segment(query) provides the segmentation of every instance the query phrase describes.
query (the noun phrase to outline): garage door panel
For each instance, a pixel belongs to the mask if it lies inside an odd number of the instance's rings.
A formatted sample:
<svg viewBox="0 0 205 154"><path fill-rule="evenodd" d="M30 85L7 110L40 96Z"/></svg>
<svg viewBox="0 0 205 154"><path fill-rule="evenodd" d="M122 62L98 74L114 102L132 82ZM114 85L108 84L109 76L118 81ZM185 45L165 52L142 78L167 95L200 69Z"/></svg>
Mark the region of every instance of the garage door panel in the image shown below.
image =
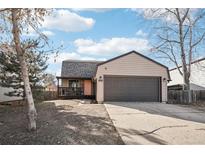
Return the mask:
<svg viewBox="0 0 205 154"><path fill-rule="evenodd" d="M104 79L104 95L105 101L159 101L159 78L157 77L118 77L114 76L114 77L109 76L105 76Z"/></svg>

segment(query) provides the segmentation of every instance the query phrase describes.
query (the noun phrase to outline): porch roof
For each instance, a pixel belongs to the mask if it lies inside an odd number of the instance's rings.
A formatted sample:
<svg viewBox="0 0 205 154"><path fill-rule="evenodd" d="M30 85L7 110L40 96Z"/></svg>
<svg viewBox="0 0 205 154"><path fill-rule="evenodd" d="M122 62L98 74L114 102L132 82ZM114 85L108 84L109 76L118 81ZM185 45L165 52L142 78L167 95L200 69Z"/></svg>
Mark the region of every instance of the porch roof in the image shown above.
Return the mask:
<svg viewBox="0 0 205 154"><path fill-rule="evenodd" d="M89 77L68 77L56 76L57 79L90 79L91 80L93 78Z"/></svg>
<svg viewBox="0 0 205 154"><path fill-rule="evenodd" d="M101 61L89 61L73 60L66 60L62 62L61 77L62 78L92 78L96 75L95 74L97 68L97 64L101 63Z"/></svg>

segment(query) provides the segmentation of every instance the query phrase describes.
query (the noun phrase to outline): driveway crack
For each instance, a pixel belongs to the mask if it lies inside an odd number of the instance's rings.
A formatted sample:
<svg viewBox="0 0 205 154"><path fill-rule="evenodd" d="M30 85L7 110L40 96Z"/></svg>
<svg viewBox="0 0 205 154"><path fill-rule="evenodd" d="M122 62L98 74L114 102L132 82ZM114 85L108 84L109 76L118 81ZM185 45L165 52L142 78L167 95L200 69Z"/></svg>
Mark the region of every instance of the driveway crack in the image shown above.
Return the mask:
<svg viewBox="0 0 205 154"><path fill-rule="evenodd" d="M182 127L186 127L189 125L175 125L173 126L163 126L156 129L154 129L154 130L149 132L145 131L145 133L141 133L138 135L146 135L151 134L161 129L168 128Z"/></svg>

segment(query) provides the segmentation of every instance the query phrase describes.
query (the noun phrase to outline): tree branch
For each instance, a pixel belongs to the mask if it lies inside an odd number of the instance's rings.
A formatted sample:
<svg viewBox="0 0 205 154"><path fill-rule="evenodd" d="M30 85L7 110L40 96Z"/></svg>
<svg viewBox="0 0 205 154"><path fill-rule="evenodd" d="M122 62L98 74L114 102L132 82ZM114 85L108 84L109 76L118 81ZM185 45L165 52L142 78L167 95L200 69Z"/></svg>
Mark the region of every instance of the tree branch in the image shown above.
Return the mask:
<svg viewBox="0 0 205 154"><path fill-rule="evenodd" d="M187 9L185 14L181 20L182 24L184 22L187 17L188 14L190 9L189 8Z"/></svg>
<svg viewBox="0 0 205 154"><path fill-rule="evenodd" d="M189 25L188 27L184 34L183 39L184 40L185 40L187 35L189 31L189 27L190 29Z"/></svg>
<svg viewBox="0 0 205 154"><path fill-rule="evenodd" d="M10 10L11 9L5 8L7 9L0 9L0 12L2 12Z"/></svg>
<svg viewBox="0 0 205 154"><path fill-rule="evenodd" d="M176 12L172 11L171 9L165 8L165 10L167 10L169 12L173 14L177 17L177 16Z"/></svg>
<svg viewBox="0 0 205 154"><path fill-rule="evenodd" d="M171 50L170 50L173 57L173 61L175 64L180 74L183 75L182 71L179 69L179 66L177 62L176 57L174 53L173 46L170 42L169 44L171 48Z"/></svg>
<svg viewBox="0 0 205 154"><path fill-rule="evenodd" d="M197 17L193 22L193 26L195 26L195 25L198 21L198 20L202 19L205 15L205 12L204 12L198 16Z"/></svg>
<svg viewBox="0 0 205 154"><path fill-rule="evenodd" d="M165 38L159 35L157 35L160 39L165 40L167 42L171 42L180 44L180 42L175 40L172 40L168 38Z"/></svg>
<svg viewBox="0 0 205 154"><path fill-rule="evenodd" d="M167 25L165 26L156 27L156 29L163 29L167 31L169 30L174 32L174 33L178 34L178 31L177 31L171 27Z"/></svg>
<svg viewBox="0 0 205 154"><path fill-rule="evenodd" d="M181 24L181 20L180 15L178 8L176 8L176 13L177 11L176 16L177 18L180 24Z"/></svg>
<svg viewBox="0 0 205 154"><path fill-rule="evenodd" d="M205 31L202 36L201 35L200 39L197 40L199 41L197 41L191 45L192 48L199 44L204 38L205 36Z"/></svg>

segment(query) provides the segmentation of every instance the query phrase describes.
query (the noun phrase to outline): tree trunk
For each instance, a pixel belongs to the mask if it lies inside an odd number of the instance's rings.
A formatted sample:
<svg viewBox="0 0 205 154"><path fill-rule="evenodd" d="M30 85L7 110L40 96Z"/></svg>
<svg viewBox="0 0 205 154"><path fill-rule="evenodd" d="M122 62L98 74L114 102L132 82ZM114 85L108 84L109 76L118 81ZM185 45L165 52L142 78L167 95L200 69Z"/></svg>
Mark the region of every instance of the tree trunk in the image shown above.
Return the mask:
<svg viewBox="0 0 205 154"><path fill-rule="evenodd" d="M190 90L190 83L187 70L185 68L185 71L183 71L183 84L184 82L183 90Z"/></svg>
<svg viewBox="0 0 205 154"><path fill-rule="evenodd" d="M184 40L183 36L184 38L183 31L183 22L182 24L181 19L179 15L178 14L179 26L179 38L180 42L181 56L182 65L183 79L184 84L183 86L183 90L189 90L189 76L187 71L188 71L186 62L186 58L184 46Z"/></svg>
<svg viewBox="0 0 205 154"><path fill-rule="evenodd" d="M181 55L182 66L183 78L183 90L187 90L188 92L188 103L191 103L192 100L191 99L190 82L189 79L190 76L187 68L186 58L184 46L184 40L183 36L184 38L183 29L183 23L181 19L177 9L176 9L178 14L179 28L179 37L180 41Z"/></svg>
<svg viewBox="0 0 205 154"><path fill-rule="evenodd" d="M12 9L11 13L12 15L12 28L13 38L15 45L15 47L19 61L20 61L21 72L23 81L24 82L24 86L26 98L28 109L28 128L31 132L31 130L36 130L36 121L37 115L36 110L34 104L33 98L30 86L28 71L28 70L24 55L24 52L21 47L20 38L20 30L18 26L18 14L19 10L17 9Z"/></svg>
<svg viewBox="0 0 205 154"><path fill-rule="evenodd" d="M192 101L192 97L191 93L192 95L190 88L190 82L189 77L189 73L185 73L184 78L184 90L187 90L188 92L188 103L191 103Z"/></svg>

